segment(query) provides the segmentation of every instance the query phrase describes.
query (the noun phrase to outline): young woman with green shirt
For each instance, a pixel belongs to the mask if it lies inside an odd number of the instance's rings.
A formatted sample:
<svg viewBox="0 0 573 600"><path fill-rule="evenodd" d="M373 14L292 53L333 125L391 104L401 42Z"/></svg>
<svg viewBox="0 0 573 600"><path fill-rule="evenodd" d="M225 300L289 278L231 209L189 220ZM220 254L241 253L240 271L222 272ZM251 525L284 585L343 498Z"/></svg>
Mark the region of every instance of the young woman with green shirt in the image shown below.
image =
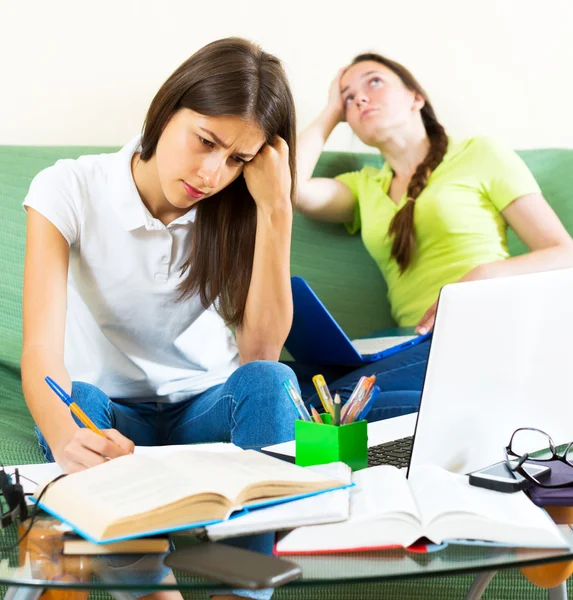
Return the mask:
<svg viewBox="0 0 573 600"><path fill-rule="evenodd" d="M393 316L399 326L415 326L420 334L433 328L438 292L444 284L573 267L573 241L543 196L532 174L516 153L488 138L472 138L459 143L449 139L422 87L405 67L380 55L370 53L357 56L350 66L341 69L332 84L327 105L313 123L299 135L297 209L311 218L345 224L350 234L361 230L363 242L385 278ZM429 344L421 345L350 373L331 385L347 393L362 374L376 373L382 392L368 419L375 420L417 410ZM336 125L345 120L360 140L380 152L384 160L383 168L368 167L333 178L312 178L312 173L326 140ZM523 256L509 257L506 234L508 224L531 251Z"/></svg>

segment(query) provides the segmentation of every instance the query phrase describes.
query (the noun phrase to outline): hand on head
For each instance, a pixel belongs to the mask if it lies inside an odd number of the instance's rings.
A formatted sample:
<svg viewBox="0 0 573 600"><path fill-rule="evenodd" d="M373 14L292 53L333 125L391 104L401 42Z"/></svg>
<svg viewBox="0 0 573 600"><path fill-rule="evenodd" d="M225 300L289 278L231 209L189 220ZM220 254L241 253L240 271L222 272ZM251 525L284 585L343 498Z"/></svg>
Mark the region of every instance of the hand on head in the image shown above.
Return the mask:
<svg viewBox="0 0 573 600"><path fill-rule="evenodd" d="M341 122L345 121L345 112L341 94L340 83L341 77L348 67L344 67L340 68L330 86L327 106L337 118L337 122Z"/></svg>
<svg viewBox="0 0 573 600"><path fill-rule="evenodd" d="M244 166L243 173L248 189L259 209L267 209L271 211L276 208L291 205L291 189L292 183L289 162L289 148L285 140L279 136L275 136L270 143L263 146L254 159Z"/></svg>

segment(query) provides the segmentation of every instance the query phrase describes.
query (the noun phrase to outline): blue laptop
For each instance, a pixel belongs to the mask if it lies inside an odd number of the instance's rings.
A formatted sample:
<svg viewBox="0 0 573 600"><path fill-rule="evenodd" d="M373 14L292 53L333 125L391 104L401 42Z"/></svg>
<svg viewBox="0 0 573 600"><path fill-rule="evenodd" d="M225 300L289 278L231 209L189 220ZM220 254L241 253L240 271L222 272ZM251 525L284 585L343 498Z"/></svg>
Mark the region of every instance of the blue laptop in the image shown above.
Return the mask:
<svg viewBox="0 0 573 600"><path fill-rule="evenodd" d="M398 328L385 330L372 337L350 340L309 285L303 278L296 276L291 278L294 308L293 324L284 346L296 361L303 364L322 365L358 365L367 364L392 355L425 341L431 336L431 332L424 335L416 335L413 328Z"/></svg>

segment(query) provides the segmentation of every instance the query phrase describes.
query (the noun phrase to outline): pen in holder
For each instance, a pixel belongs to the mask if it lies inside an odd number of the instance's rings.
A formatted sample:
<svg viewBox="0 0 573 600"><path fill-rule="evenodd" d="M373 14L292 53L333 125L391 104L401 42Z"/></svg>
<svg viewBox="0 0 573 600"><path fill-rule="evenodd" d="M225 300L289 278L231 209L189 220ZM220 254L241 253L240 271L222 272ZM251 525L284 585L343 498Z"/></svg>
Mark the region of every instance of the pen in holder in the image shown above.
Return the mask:
<svg viewBox="0 0 573 600"><path fill-rule="evenodd" d="M295 420L295 461L297 465L308 466L341 461L349 465L353 471L368 467L367 421L363 420L340 426L333 426L330 415L324 413L320 415L323 423L310 422L302 420Z"/></svg>

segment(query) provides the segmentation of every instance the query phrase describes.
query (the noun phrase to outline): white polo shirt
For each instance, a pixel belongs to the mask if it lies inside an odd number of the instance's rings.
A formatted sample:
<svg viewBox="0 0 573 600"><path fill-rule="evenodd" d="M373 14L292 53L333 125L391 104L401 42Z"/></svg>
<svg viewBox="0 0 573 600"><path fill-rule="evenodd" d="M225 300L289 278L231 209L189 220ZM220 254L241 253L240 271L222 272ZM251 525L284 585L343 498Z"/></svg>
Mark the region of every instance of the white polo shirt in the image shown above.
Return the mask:
<svg viewBox="0 0 573 600"><path fill-rule="evenodd" d="M166 226L151 215L141 200L131 173L132 155L141 148L139 135L117 153L88 156L60 161L36 175L24 203L24 207L32 207L56 226L70 245L65 347L65 364L72 379L97 385L110 397L135 401L150 400L175 402L197 394L225 381L238 366L238 352L233 335L213 308L204 309L198 297L176 301L181 268L187 257L194 225L194 208Z"/></svg>

